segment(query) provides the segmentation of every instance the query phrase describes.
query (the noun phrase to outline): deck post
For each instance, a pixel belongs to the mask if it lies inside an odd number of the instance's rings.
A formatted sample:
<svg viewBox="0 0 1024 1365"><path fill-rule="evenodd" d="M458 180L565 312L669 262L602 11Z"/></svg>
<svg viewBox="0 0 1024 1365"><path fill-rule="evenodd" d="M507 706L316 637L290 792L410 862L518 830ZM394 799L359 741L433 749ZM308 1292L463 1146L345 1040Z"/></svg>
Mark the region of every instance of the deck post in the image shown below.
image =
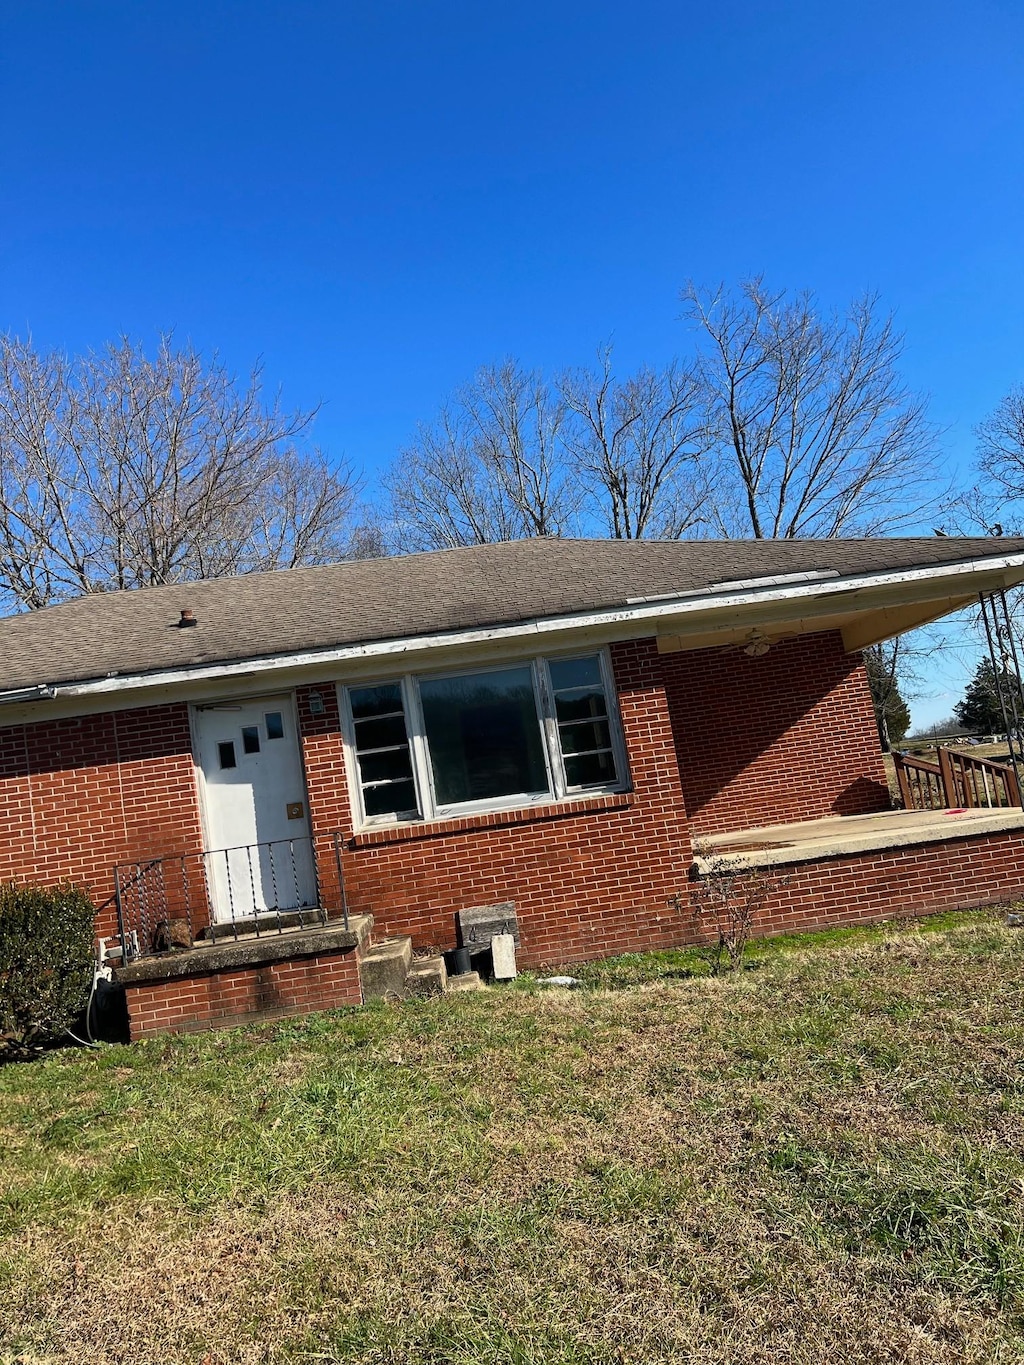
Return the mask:
<svg viewBox="0 0 1024 1365"><path fill-rule="evenodd" d="M958 788L957 777L950 753L946 748L940 746L937 751L945 803L947 809L962 806L970 807L974 804L970 799L966 782L963 783L962 799Z"/></svg>

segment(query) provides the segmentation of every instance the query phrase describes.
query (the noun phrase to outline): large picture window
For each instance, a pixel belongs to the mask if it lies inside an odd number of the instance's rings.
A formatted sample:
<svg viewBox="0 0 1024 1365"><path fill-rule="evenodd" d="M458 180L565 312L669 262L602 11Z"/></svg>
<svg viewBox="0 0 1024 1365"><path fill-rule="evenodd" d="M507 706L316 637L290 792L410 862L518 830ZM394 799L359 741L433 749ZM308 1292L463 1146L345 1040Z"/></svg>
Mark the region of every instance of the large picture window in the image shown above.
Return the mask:
<svg viewBox="0 0 1024 1365"><path fill-rule="evenodd" d="M360 820L370 823L420 819L562 799L591 791L621 789L625 784L625 759L616 717L607 660L602 653L568 658L544 659L454 674L413 676L343 689L353 773L357 781Z"/></svg>
<svg viewBox="0 0 1024 1365"><path fill-rule="evenodd" d="M419 681L419 694L436 800L440 806L548 791L548 781L531 667L527 666L495 671Z"/></svg>

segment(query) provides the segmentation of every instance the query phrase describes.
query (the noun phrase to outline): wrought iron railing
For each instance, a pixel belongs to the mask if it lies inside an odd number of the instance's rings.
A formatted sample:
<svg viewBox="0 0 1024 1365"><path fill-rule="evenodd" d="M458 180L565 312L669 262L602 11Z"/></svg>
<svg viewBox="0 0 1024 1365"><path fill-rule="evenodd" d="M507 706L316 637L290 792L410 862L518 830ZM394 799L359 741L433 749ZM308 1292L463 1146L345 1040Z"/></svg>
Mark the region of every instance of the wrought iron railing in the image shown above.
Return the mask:
<svg viewBox="0 0 1024 1365"><path fill-rule="evenodd" d="M342 835L337 831L326 834L264 842L224 849L200 851L118 864L113 870L120 959L124 964L138 957L178 951L229 938L283 933L294 928L340 918L348 928L348 912L342 860Z"/></svg>

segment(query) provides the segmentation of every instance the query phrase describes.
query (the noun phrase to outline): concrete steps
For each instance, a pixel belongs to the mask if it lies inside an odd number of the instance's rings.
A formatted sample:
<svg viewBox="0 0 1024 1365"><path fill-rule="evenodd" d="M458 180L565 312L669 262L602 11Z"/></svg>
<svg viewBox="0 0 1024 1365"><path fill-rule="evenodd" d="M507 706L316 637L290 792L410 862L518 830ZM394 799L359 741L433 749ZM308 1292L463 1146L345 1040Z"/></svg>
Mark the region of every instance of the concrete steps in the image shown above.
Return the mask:
<svg viewBox="0 0 1024 1365"><path fill-rule="evenodd" d="M404 997L407 993L406 984L412 962L412 939L407 937L380 940L361 955L359 970L364 1001Z"/></svg>
<svg viewBox="0 0 1024 1365"><path fill-rule="evenodd" d="M268 912L212 924L206 928L204 936L206 941L217 942L228 939L236 940L260 937L283 931L304 928L314 928L325 925L329 922L325 912L317 908L283 912Z"/></svg>
<svg viewBox="0 0 1024 1365"><path fill-rule="evenodd" d="M438 956L415 959L410 970L407 983L409 993L418 996L433 996L445 994L449 988L449 980L443 957Z"/></svg>
<svg viewBox="0 0 1024 1365"><path fill-rule="evenodd" d="M364 1002L375 1000L394 1000L412 997L431 997L451 993L483 989L483 984L477 971L449 978L442 955L414 958L411 937L383 939L362 953L359 968Z"/></svg>
<svg viewBox="0 0 1024 1365"><path fill-rule="evenodd" d="M478 991L484 989L484 984L478 972L470 971L459 976L449 978L447 987L448 993L454 993L472 991Z"/></svg>

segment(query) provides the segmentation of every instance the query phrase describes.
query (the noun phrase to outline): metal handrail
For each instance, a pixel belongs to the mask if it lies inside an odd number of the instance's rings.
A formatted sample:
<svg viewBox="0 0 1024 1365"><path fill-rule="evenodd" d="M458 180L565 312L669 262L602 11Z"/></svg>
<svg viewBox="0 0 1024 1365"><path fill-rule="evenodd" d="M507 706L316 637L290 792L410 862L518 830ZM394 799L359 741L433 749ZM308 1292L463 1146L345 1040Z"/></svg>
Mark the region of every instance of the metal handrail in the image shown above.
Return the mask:
<svg viewBox="0 0 1024 1365"><path fill-rule="evenodd" d="M310 915L318 915L321 924L339 916L347 930L349 919L340 830L323 834L264 841L119 863L114 866L114 896L122 961L196 945L201 938L215 939L227 935L283 933Z"/></svg>

